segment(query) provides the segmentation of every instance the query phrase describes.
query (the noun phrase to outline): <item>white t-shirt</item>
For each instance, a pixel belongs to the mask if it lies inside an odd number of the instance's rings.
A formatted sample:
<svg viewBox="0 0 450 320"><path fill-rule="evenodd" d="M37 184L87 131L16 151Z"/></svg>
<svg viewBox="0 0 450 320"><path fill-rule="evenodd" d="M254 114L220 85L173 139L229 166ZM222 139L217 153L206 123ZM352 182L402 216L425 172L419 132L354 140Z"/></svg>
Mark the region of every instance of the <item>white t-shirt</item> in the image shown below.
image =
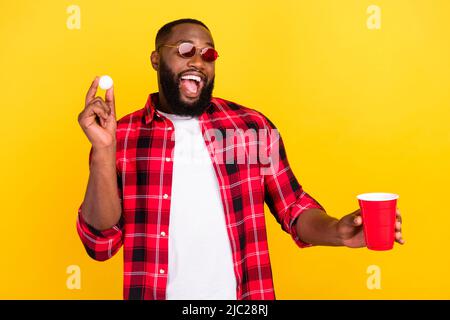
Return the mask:
<svg viewBox="0 0 450 320"><path fill-rule="evenodd" d="M198 119L194 117L173 115L158 111L171 120L174 126L175 141L169 231L169 243L168 280L165 297L169 300L191 299L222 300L236 300L236 278L234 273L231 247L226 228L225 214L221 200L218 183L211 160L204 141Z"/></svg>

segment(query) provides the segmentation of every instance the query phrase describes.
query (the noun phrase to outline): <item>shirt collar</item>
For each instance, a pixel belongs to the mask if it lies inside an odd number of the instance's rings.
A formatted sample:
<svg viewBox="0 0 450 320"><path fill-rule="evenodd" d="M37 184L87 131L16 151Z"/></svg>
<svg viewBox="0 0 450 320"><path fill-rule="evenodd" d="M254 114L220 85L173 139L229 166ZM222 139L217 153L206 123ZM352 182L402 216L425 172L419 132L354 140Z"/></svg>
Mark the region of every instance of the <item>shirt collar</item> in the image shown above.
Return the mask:
<svg viewBox="0 0 450 320"><path fill-rule="evenodd" d="M158 94L157 92L149 95L147 101L145 105L145 123L148 124L151 122L156 114L156 109L155 107L158 102L159 98L158 99Z"/></svg>
<svg viewBox="0 0 450 320"><path fill-rule="evenodd" d="M155 93L151 93L148 97L147 101L145 105L145 124L149 124L154 118L155 117L159 116L159 114L157 110L156 111L156 107L159 101L159 94L160 93L156 92ZM216 107L215 106L215 99L213 98L212 97L210 105L208 107L202 115L202 116L209 111L208 109Z"/></svg>

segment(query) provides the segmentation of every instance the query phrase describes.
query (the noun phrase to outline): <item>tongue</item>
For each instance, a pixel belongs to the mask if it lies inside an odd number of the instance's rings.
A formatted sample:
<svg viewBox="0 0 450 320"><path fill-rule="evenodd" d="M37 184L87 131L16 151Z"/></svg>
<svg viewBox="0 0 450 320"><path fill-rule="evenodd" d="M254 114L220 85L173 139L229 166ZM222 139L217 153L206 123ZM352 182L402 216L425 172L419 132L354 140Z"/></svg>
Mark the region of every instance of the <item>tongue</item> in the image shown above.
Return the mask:
<svg viewBox="0 0 450 320"><path fill-rule="evenodd" d="M196 80L181 80L181 87L189 94L196 94L198 89L197 85L195 81Z"/></svg>

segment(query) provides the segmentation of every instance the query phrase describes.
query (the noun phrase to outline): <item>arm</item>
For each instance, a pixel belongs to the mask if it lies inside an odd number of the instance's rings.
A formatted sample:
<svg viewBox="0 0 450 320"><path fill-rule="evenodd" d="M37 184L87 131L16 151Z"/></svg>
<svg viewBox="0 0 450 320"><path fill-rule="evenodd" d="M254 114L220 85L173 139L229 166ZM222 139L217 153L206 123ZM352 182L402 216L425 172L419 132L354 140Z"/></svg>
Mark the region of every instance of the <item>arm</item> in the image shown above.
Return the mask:
<svg viewBox="0 0 450 320"><path fill-rule="evenodd" d="M345 246L351 248L358 248L366 246L363 229L361 213L359 209L338 219L329 216L318 202L303 190L302 186L298 182L289 165L282 139L272 122L266 119L269 133L267 149L268 153L268 158L273 160L263 168L265 196L265 200L271 212L281 225L283 230L289 233L300 248L316 245L331 246ZM405 243L401 234L402 223L400 213L397 211L396 234L396 241L401 244Z"/></svg>
<svg viewBox="0 0 450 320"><path fill-rule="evenodd" d="M77 230L81 240L89 256L94 259L100 261L104 261L115 255L119 250L123 243L123 230L124 222L121 213L122 209L121 204L121 199L120 176L116 174L115 159L114 165L110 163L111 157L101 153L96 154L91 148L90 173L85 199L79 209L77 223Z"/></svg>
<svg viewBox="0 0 450 320"><path fill-rule="evenodd" d="M116 166L115 148L98 151L92 148L90 167L90 173L85 197L81 209L84 220L93 227L100 231L109 229L118 223L121 216L121 207L120 200L118 196L118 190Z"/></svg>
<svg viewBox="0 0 450 320"><path fill-rule="evenodd" d="M88 253L93 259L101 261L111 258L120 248L123 242L123 223L121 202L120 177L116 169L116 124L113 88L107 90L105 100L99 97L95 97L99 79L97 76L87 93L85 109L80 114L78 118L81 127L92 145L89 158L90 168L90 173L84 201L80 207L77 222L77 231Z"/></svg>
<svg viewBox="0 0 450 320"><path fill-rule="evenodd" d="M328 216L325 211L314 209L304 211L304 213L297 219L296 226L297 231L301 236L301 240L314 245L333 246L345 246L351 248L358 248L365 247L366 245L361 214L361 210L359 209L338 219ZM395 228L396 233L395 237L395 241L401 244L405 243L401 234L402 225L400 213L398 209Z"/></svg>
<svg viewBox="0 0 450 320"><path fill-rule="evenodd" d="M326 212L320 209L309 209L304 211L304 213L297 218L295 225L297 232L301 237L301 241L314 245L333 246L343 246L342 240L338 232L338 219L328 216Z"/></svg>

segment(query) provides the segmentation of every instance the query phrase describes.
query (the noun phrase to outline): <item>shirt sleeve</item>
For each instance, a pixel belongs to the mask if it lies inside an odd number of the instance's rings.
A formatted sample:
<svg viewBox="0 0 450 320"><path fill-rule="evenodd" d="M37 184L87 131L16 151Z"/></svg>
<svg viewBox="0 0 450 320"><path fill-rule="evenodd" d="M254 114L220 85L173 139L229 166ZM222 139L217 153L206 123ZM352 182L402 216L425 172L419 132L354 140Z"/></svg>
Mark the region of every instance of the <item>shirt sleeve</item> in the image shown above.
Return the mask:
<svg viewBox="0 0 450 320"><path fill-rule="evenodd" d="M123 215L117 224L110 228L102 231L96 229L87 223L82 216L82 205L79 206L76 224L78 234L89 256L94 259L99 261L103 261L107 260L116 254L123 244L124 224ZM117 179L120 202L122 203L122 189L120 173L118 171ZM91 161L92 147L89 156L89 164Z"/></svg>
<svg viewBox="0 0 450 320"><path fill-rule="evenodd" d="M262 166L264 181L265 201L270 210L285 232L289 233L297 245L301 248L309 247L313 245L300 241L300 236L297 232L296 223L298 217L308 209L317 208L325 211L323 207L314 198L304 191L302 187L297 180L289 165L283 142L281 136L275 126L269 119L265 118L267 121L267 126L266 131L268 135L266 139L267 143L268 159L266 164Z"/></svg>

